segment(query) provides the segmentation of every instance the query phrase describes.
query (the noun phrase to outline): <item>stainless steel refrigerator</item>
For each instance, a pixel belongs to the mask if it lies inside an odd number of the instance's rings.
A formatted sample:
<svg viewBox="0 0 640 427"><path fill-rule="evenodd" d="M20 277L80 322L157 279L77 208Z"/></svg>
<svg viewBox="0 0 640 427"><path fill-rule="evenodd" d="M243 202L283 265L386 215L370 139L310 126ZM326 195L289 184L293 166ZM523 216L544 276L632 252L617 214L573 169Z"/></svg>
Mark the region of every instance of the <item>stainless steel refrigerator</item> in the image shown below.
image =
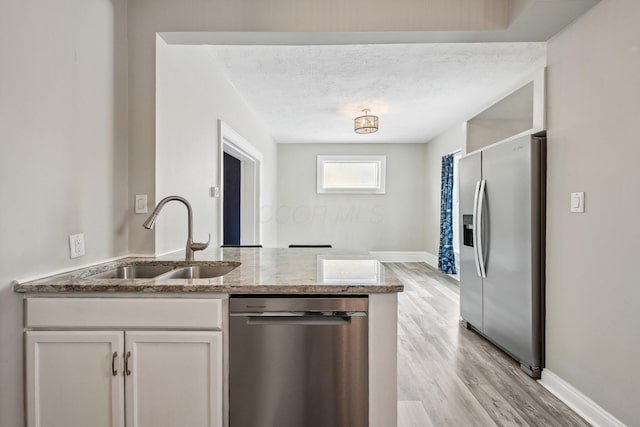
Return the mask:
<svg viewBox="0 0 640 427"><path fill-rule="evenodd" d="M460 293L462 324L474 329L518 361L524 371L533 377L539 377L544 364L544 264L546 137L542 133L501 143L467 155L459 160Z"/></svg>

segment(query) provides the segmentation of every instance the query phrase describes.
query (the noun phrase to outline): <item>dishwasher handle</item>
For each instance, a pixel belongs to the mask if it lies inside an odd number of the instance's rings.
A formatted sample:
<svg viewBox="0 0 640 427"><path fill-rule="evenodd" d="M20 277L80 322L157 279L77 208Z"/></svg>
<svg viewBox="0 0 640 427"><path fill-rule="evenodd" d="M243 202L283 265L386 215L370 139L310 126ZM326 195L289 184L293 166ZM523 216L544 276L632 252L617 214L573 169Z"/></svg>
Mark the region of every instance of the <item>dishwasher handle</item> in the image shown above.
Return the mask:
<svg viewBox="0 0 640 427"><path fill-rule="evenodd" d="M312 326L347 325L351 324L351 316L323 316L247 316L247 325L289 325Z"/></svg>

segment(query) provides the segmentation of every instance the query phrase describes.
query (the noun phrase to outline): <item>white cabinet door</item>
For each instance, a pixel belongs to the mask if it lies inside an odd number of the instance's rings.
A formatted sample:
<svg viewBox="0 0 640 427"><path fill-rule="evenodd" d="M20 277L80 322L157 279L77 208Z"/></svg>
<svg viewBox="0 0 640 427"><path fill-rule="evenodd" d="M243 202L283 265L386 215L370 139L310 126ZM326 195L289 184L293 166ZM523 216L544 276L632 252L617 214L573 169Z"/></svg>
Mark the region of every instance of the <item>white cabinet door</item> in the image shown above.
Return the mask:
<svg viewBox="0 0 640 427"><path fill-rule="evenodd" d="M124 377L122 373L122 363L124 332L104 331L26 331L26 410L28 427L124 427Z"/></svg>
<svg viewBox="0 0 640 427"><path fill-rule="evenodd" d="M155 332L151 331L139 332L125 332L125 346L128 357L126 383L126 418L128 427L221 427L223 418L222 405L223 399L222 332Z"/></svg>

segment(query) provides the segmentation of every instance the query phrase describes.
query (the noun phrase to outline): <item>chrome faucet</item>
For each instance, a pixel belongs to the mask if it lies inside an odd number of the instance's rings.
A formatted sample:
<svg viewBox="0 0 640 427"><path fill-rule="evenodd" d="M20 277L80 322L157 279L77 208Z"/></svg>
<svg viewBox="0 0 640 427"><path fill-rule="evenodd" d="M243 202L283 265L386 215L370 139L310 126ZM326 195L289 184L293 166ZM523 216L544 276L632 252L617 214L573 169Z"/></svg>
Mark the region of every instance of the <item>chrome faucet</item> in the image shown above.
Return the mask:
<svg viewBox="0 0 640 427"><path fill-rule="evenodd" d="M194 252L197 251L206 249L209 245L210 241L210 233L207 243L197 243L193 241L193 222L192 209L190 203L185 198L178 196L168 196L161 200L147 220L143 223L143 227L150 230L154 227L158 215L166 203L176 200L183 203L187 207L188 221L188 238L186 243L185 256L185 261L192 261L194 258Z"/></svg>

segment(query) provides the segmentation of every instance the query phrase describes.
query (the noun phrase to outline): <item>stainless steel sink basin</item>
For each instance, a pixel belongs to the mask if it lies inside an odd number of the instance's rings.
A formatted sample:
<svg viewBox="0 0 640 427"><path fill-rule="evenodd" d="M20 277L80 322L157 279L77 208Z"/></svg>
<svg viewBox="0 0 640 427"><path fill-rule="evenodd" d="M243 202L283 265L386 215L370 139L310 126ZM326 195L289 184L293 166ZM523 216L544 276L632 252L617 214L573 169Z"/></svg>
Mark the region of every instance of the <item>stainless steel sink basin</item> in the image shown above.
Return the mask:
<svg viewBox="0 0 640 427"><path fill-rule="evenodd" d="M161 279L202 279L220 277L234 270L239 265L235 265L198 265L179 268L175 270L163 275Z"/></svg>
<svg viewBox="0 0 640 427"><path fill-rule="evenodd" d="M148 279L153 278L162 280L167 279L205 279L223 276L238 267L242 263L229 261L194 263L190 265L180 262L166 262L160 263L133 263L108 270L100 273L85 277L85 279Z"/></svg>
<svg viewBox="0 0 640 427"><path fill-rule="evenodd" d="M172 270L175 267L163 265L139 265L133 264L131 265L123 266L100 273L87 277L87 279L136 279L153 278L168 272Z"/></svg>

